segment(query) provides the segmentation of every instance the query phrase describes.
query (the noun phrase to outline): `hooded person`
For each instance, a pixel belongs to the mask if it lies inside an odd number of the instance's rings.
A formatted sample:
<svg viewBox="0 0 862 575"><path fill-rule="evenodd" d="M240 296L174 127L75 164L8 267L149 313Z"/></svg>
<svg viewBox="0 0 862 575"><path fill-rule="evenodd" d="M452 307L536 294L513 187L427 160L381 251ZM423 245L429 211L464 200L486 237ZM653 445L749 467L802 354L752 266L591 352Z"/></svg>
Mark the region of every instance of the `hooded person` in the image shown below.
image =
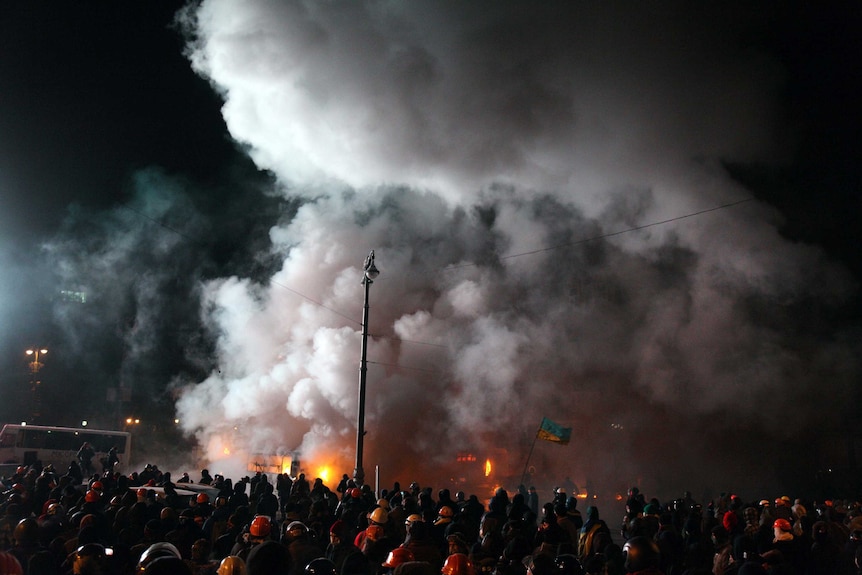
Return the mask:
<svg viewBox="0 0 862 575"><path fill-rule="evenodd" d="M587 518L581 529L579 536L577 556L582 562L591 555L600 552L600 549L596 549L594 545L594 539L598 533L605 533L610 535L610 531L607 525L599 516L599 509L595 506L588 506L586 513Z"/></svg>
<svg viewBox="0 0 862 575"><path fill-rule="evenodd" d="M417 561L424 561L428 563L437 571L442 568L444 560L440 548L429 532L427 523L421 521L414 521L408 526L407 535L404 544L414 555Z"/></svg>
<svg viewBox="0 0 862 575"><path fill-rule="evenodd" d="M367 559L369 563L369 568L372 573L376 573L384 571L382 565L385 561L395 546L392 540L387 537L382 526L373 524L366 529L366 535L360 549Z"/></svg>
<svg viewBox="0 0 862 575"><path fill-rule="evenodd" d="M354 545L350 526L344 521L339 519L334 522L329 530L330 542L325 551L324 557L334 563L337 575L352 575L368 569L368 564L366 558L358 547Z"/></svg>
<svg viewBox="0 0 862 575"><path fill-rule="evenodd" d="M291 571L297 573L303 569L313 560L324 556L324 551L313 541L308 527L303 523L299 521L292 521L285 528L282 538L282 542L287 548L291 559L290 567Z"/></svg>
<svg viewBox="0 0 862 575"><path fill-rule="evenodd" d="M281 544L273 540L268 540L252 548L248 555L246 562L247 571L248 575L289 575L291 572L291 560L288 550ZM301 573L301 570L295 573Z"/></svg>
<svg viewBox="0 0 862 575"><path fill-rule="evenodd" d="M720 525L717 525L711 529L711 539L713 543L714 552L713 559L713 573L724 573L734 561L732 554L732 548L729 531Z"/></svg>

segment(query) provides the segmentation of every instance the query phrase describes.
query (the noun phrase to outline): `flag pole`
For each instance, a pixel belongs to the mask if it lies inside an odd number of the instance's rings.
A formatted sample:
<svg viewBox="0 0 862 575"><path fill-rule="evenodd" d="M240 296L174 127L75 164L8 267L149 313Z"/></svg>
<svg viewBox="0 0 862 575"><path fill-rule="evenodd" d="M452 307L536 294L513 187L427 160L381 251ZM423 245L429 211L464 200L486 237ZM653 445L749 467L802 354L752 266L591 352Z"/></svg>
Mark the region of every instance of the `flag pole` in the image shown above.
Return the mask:
<svg viewBox="0 0 862 575"><path fill-rule="evenodd" d="M521 479L520 484L523 485L527 472L528 467L529 465L529 461L531 457L541 429L541 424L538 428L533 441L527 457Z"/></svg>

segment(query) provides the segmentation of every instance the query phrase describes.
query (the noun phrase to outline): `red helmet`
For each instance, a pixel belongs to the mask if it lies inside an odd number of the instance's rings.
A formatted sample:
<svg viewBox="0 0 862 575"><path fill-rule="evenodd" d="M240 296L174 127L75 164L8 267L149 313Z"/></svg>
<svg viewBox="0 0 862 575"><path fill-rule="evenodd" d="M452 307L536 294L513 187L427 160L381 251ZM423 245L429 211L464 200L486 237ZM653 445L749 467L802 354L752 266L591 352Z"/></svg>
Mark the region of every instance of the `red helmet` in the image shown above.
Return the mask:
<svg viewBox="0 0 862 575"><path fill-rule="evenodd" d="M199 493L196 498L196 503L201 504L209 503L209 495L205 493Z"/></svg>
<svg viewBox="0 0 862 575"><path fill-rule="evenodd" d="M20 492L25 492L27 489L26 485L25 485L21 483L16 483L12 486L14 490Z"/></svg>
<svg viewBox="0 0 862 575"><path fill-rule="evenodd" d="M365 531L366 537L372 541L376 541L380 539L384 536L384 532L383 528L379 525L372 524L367 527Z"/></svg>
<svg viewBox="0 0 862 575"><path fill-rule="evenodd" d="M271 529L271 523L268 516L258 515L252 521L249 528L249 532L251 536L261 538L269 536Z"/></svg>
<svg viewBox="0 0 862 575"><path fill-rule="evenodd" d="M403 563L407 562L414 561L415 557L411 550L405 547L397 547L390 552L386 560L382 564L382 566L395 569L394 568Z"/></svg>
<svg viewBox="0 0 862 575"><path fill-rule="evenodd" d="M348 493L352 498L356 499L360 498L362 493L360 489L356 487L355 487L348 489Z"/></svg>
<svg viewBox="0 0 862 575"><path fill-rule="evenodd" d="M137 497L141 498L145 498L147 494L147 489L143 488L139 488L136 492Z"/></svg>
<svg viewBox="0 0 862 575"><path fill-rule="evenodd" d="M21 565L15 556L8 552L4 551L0 551L0 573L11 575L23 575L23 570Z"/></svg>
<svg viewBox="0 0 862 575"><path fill-rule="evenodd" d="M455 553L448 556L441 570L442 575L475 575L475 570L467 555L462 553Z"/></svg>
<svg viewBox="0 0 862 575"><path fill-rule="evenodd" d="M99 501L101 496L99 492L91 489L86 492L85 497L85 501L88 503L94 503Z"/></svg>
<svg viewBox="0 0 862 575"><path fill-rule="evenodd" d="M792 530L792 526L788 520L783 518L780 518L775 520L773 524L773 528L777 528L783 531L788 532Z"/></svg>
<svg viewBox="0 0 862 575"><path fill-rule="evenodd" d="M102 482L97 480L97 481L92 482L91 489L102 492L103 488L104 488Z"/></svg>

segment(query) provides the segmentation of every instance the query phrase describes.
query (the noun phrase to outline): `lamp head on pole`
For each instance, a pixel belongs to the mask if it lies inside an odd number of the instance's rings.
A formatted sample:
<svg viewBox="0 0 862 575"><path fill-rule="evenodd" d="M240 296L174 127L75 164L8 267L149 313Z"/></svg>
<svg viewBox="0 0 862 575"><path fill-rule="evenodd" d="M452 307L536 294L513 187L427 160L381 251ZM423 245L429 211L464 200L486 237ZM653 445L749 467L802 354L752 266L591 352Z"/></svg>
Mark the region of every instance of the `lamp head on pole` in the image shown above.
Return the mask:
<svg viewBox="0 0 862 575"><path fill-rule="evenodd" d="M374 261L375 257L374 250L371 250L365 261L364 266L364 274L362 282L363 283L367 282L370 283L379 276L379 271L376 267Z"/></svg>

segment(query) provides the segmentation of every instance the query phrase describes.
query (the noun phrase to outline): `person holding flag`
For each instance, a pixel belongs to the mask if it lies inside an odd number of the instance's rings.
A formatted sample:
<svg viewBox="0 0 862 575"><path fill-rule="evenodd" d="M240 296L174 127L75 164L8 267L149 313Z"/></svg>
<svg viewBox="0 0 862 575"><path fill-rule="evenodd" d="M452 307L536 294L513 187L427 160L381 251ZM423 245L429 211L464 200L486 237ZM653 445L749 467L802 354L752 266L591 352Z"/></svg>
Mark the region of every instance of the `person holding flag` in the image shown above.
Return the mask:
<svg viewBox="0 0 862 575"><path fill-rule="evenodd" d="M540 425L524 466L524 471L522 475L521 482L523 485L526 477L530 459L537 440L541 439L562 445L566 445L571 441L572 427L563 427L544 416Z"/></svg>

